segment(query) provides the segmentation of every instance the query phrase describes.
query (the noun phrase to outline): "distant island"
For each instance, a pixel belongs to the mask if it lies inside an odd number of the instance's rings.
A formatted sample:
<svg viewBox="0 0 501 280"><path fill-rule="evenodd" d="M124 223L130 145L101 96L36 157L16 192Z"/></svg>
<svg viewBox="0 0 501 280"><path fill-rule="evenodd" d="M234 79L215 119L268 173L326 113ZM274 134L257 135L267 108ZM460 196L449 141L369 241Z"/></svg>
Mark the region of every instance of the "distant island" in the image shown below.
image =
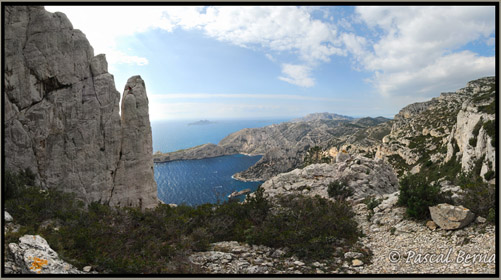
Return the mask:
<svg viewBox="0 0 501 280"><path fill-rule="evenodd" d="M197 121L192 123L187 124L191 126L192 125L208 125L217 123L212 121L206 120L199 120L201 121Z"/></svg>

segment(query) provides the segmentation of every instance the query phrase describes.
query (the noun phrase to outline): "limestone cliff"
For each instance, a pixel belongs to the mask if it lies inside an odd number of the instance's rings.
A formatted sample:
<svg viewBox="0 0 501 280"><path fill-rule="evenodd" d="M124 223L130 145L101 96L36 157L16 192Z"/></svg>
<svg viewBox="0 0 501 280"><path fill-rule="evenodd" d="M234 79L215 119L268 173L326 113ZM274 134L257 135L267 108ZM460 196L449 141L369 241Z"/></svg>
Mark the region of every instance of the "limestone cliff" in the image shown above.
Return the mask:
<svg viewBox="0 0 501 280"><path fill-rule="evenodd" d="M48 13L43 7L31 6L5 6L5 35L4 118L5 136L4 147L5 169L13 171L29 168L36 173L38 182L44 187L54 187L61 190L75 193L77 197L87 203L94 201L110 202L114 205L124 205L149 207L156 203L156 184L153 179L153 172L142 172L152 166L151 151L151 137L144 88L140 95L144 95L141 115L134 110L122 110L122 121L119 112L120 93L116 91L113 77L107 70L107 63L104 55L94 56L94 51L83 33L73 28L71 23L63 13ZM135 177L144 183L138 185L136 181L124 182L116 173L123 170L122 165L126 168L129 177ZM136 142L137 146L129 147L131 141ZM124 120L140 118L132 123ZM134 140L137 135L142 136Z"/></svg>
<svg viewBox="0 0 501 280"><path fill-rule="evenodd" d="M468 83L466 87L452 93L443 93L439 96L426 102L412 104L404 108L395 116L390 133L383 138L383 142L378 148L376 157L386 159L402 174L409 172L416 173L420 171L423 166L441 165L455 159L463 172L471 172L477 164L480 171L480 176L484 176L489 171L494 171L496 138L495 115L495 98L496 92L495 77L486 77ZM493 176L488 180L494 180Z"/></svg>

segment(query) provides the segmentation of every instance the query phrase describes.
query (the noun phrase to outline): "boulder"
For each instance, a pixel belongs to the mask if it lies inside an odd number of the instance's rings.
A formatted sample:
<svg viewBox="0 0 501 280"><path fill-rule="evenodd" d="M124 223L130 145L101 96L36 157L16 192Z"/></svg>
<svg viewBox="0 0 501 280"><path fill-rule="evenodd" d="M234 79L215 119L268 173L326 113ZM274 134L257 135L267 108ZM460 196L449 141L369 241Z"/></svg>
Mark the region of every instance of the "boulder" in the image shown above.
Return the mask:
<svg viewBox="0 0 501 280"><path fill-rule="evenodd" d="M5 222L12 222L13 220L12 216L6 211L4 211L4 218Z"/></svg>
<svg viewBox="0 0 501 280"><path fill-rule="evenodd" d="M486 218L480 217L482 216L477 216L475 221L478 223L485 223L487 221Z"/></svg>
<svg viewBox="0 0 501 280"><path fill-rule="evenodd" d="M450 230L458 229L464 227L473 221L476 215L468 209L462 206L456 206L445 203L430 207L429 208L432 219L439 227L443 229Z"/></svg>
<svg viewBox="0 0 501 280"><path fill-rule="evenodd" d="M15 263L21 269L21 273L26 274L85 274L85 272L80 271L70 264L61 260L56 252L50 247L45 239L38 235L25 235L19 238L20 244L12 243L9 244L9 248L13 255Z"/></svg>

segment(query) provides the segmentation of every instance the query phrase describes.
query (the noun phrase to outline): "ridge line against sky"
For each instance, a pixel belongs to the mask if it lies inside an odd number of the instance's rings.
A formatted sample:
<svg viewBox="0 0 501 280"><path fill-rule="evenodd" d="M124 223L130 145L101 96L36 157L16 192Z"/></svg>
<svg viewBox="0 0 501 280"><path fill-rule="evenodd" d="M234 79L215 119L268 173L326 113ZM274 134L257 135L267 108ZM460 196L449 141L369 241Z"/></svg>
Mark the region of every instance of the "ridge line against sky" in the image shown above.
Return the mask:
<svg viewBox="0 0 501 280"><path fill-rule="evenodd" d="M95 50L95 54L105 53L119 92L129 76L139 74L145 79L150 103L150 116L152 120L171 119L246 118L261 117L268 118L299 117L309 113L326 111L346 115L391 117L407 104L428 100L444 92L458 90L471 80L495 74L495 5L486 6L323 6L248 6L244 7L220 6L199 7L195 6L83 6L45 6L51 12L60 11L66 14L75 28L84 32Z"/></svg>

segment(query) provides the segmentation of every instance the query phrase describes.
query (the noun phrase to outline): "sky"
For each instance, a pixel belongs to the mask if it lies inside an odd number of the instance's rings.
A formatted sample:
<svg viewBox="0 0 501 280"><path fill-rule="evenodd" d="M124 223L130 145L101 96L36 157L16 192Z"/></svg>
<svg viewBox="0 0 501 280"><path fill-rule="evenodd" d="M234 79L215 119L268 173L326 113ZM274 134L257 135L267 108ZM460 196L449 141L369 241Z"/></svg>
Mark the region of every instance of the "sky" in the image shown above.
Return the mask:
<svg viewBox="0 0 501 280"><path fill-rule="evenodd" d="M75 28L82 30L93 47L95 55L105 53L109 66L109 72L114 75L117 90L122 93L127 79L134 75L141 75L146 84L151 120L246 119L272 119L293 118L316 112L328 112L357 117L378 116L393 117L400 109L409 104L428 100L445 92L455 91L471 80L495 74L495 6L263 6L45 6L49 12L65 12Z"/></svg>

